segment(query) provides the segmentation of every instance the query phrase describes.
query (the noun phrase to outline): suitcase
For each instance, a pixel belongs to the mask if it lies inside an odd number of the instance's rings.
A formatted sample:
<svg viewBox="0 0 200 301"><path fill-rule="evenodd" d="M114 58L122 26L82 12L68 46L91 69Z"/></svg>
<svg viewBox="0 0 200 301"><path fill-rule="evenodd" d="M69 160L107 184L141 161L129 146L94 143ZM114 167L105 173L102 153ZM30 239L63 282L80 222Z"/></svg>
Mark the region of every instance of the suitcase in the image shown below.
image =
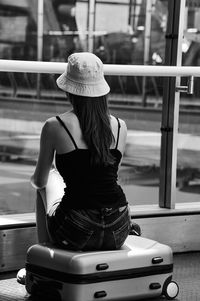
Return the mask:
<svg viewBox="0 0 200 301"><path fill-rule="evenodd" d="M62 301L67 301L122 300L136 300L160 296L163 294L166 298L171 299L175 298L178 293L178 285L172 280L173 264L173 255L170 247L152 240L141 237L129 235L122 248L118 250L108 251L102 251L78 252L60 249L47 244L37 244L30 247L27 253L26 264L27 277L26 278L26 289L30 294L38 296L41 295L47 298L47 300Z"/></svg>

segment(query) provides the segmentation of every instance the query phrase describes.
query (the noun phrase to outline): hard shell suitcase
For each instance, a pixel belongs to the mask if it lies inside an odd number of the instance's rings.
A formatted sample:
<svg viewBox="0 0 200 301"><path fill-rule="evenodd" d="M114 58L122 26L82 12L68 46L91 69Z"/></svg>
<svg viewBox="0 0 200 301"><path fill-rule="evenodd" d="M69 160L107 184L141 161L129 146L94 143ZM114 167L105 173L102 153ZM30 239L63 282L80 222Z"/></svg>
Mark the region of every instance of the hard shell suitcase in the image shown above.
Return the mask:
<svg viewBox="0 0 200 301"><path fill-rule="evenodd" d="M178 285L172 281L173 263L173 258L172 251L170 247L152 240L141 237L129 235L124 245L120 250L106 251L77 252L59 249L47 244L37 244L30 247L27 253L27 257L26 268L27 272L26 283L26 289L30 294L43 295L49 300L70 301L119 300L136 300L154 297L164 294L168 299L172 299L176 297L178 293Z"/></svg>

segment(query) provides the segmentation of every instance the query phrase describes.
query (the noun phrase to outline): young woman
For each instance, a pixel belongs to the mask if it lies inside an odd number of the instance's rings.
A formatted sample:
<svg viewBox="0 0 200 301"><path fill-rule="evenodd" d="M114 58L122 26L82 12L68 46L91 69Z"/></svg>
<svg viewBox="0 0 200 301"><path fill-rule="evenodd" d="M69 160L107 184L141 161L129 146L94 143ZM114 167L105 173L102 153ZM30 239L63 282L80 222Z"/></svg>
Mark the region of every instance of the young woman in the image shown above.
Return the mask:
<svg viewBox="0 0 200 301"><path fill-rule="evenodd" d="M117 249L122 246L130 230L130 219L127 201L122 189L117 181L117 174L124 150L126 141L127 131L125 122L109 114L106 96L110 90L103 73L103 64L97 56L91 53L85 52L81 53L75 53L69 56L66 70L57 80L58 87L65 91L68 98L72 105L72 110L47 120L43 127L41 135L39 156L36 168L31 180L32 185L38 190L46 186L50 170L55 156L56 167L66 185L64 196L53 204L47 215L48 231L53 242L63 248L77 250L102 250Z"/></svg>

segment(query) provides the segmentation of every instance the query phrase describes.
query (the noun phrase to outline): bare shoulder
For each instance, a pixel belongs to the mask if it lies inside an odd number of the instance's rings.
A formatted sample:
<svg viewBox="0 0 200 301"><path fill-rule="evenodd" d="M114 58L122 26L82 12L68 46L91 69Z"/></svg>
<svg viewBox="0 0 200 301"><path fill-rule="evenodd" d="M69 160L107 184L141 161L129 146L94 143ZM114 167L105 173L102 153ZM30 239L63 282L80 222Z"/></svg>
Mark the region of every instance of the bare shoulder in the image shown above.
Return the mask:
<svg viewBox="0 0 200 301"><path fill-rule="evenodd" d="M44 125L46 127L51 129L55 129L59 128L59 123L57 118L56 117L58 116L66 125L69 125L73 123L75 119L74 116L74 114L69 111L70 112L66 112L62 114L57 115L57 116L50 117L51 118L47 119Z"/></svg>
<svg viewBox="0 0 200 301"><path fill-rule="evenodd" d="M56 127L58 123L56 117L52 117L48 118L45 122L43 126L43 128L47 130L51 130Z"/></svg>
<svg viewBox="0 0 200 301"><path fill-rule="evenodd" d="M120 126L120 132L122 144L125 145L127 137L127 126L124 120L120 119L119 118Z"/></svg>
<svg viewBox="0 0 200 301"><path fill-rule="evenodd" d="M54 125L57 121L56 116L55 116L48 118L45 122L45 124Z"/></svg>
<svg viewBox="0 0 200 301"><path fill-rule="evenodd" d="M43 125L41 134L48 139L49 138L53 138L53 136L55 136L58 131L59 125L57 120L56 117L51 117L47 119L44 123L44 125Z"/></svg>
<svg viewBox="0 0 200 301"><path fill-rule="evenodd" d="M123 119L119 118L118 118L122 129L126 131L127 131L127 127L126 123Z"/></svg>
<svg viewBox="0 0 200 301"><path fill-rule="evenodd" d="M116 116L110 115L111 117L111 123L114 124L118 127L118 125L117 118L119 121L121 130L120 128L120 130L125 132L126 134L127 130L127 126L126 123L123 119L119 118L114 117Z"/></svg>
<svg viewBox="0 0 200 301"><path fill-rule="evenodd" d="M62 120L69 128L72 127L78 123L78 119L76 115L71 111L68 111L64 113L59 115L59 116Z"/></svg>
<svg viewBox="0 0 200 301"><path fill-rule="evenodd" d="M118 123L119 120L120 128L120 134L118 142L118 148L121 152L123 154L125 149L127 134L127 127L125 121L123 119L114 117L115 116L111 115L111 124L113 131L115 137L117 137L118 129ZM116 120L118 119L118 121Z"/></svg>

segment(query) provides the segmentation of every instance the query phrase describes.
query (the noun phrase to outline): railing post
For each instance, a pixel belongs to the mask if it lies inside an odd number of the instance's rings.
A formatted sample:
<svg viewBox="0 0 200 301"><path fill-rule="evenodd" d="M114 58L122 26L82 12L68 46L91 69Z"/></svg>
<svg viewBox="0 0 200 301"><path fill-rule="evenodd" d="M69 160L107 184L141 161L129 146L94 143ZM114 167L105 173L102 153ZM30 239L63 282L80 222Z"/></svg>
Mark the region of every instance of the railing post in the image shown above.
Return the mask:
<svg viewBox="0 0 200 301"><path fill-rule="evenodd" d="M152 0L146 0L146 10L145 25L144 44L144 65L148 65L149 63L150 45L151 26L151 22L152 6ZM143 106L146 106L146 81L147 83L146 79L148 79L144 76L142 79L142 102Z"/></svg>
<svg viewBox="0 0 200 301"><path fill-rule="evenodd" d="M94 48L94 38L95 22L95 16L96 4L96 0L89 0L89 4L88 21L88 50L89 52L93 52Z"/></svg>
<svg viewBox="0 0 200 301"><path fill-rule="evenodd" d="M180 94L175 87L180 85L180 77L173 78L164 78L163 107L162 113L161 136L161 151L160 174L159 206L167 208L175 208L176 190L176 179L177 157L178 124L179 110L179 104ZM165 64L169 66L181 66L182 56L182 52L181 48L182 44L183 28L185 4L185 0L168 0L168 20L166 36L165 61Z"/></svg>
<svg viewBox="0 0 200 301"><path fill-rule="evenodd" d="M44 4L44 0L38 0L38 4L37 21L37 61L42 61L43 55L43 22ZM41 91L41 75L39 72L37 75L37 99L41 98L40 97Z"/></svg>

